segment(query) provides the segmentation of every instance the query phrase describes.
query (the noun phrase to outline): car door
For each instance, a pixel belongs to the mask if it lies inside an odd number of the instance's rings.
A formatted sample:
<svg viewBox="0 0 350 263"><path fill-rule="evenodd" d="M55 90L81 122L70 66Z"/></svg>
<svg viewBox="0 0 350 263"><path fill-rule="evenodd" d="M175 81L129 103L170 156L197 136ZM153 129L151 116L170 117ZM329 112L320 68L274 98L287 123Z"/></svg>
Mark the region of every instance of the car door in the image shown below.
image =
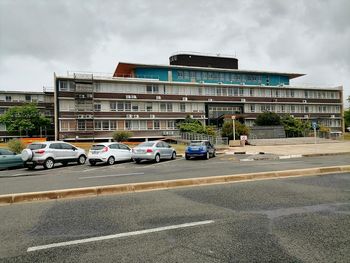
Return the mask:
<svg viewBox="0 0 350 263"><path fill-rule="evenodd" d="M61 147L61 143L51 143L49 146L48 153L50 153L52 155L55 160L59 160L62 159L63 155Z"/></svg>
<svg viewBox="0 0 350 263"><path fill-rule="evenodd" d="M61 147L62 159L68 160L71 159L76 159L78 158L77 153L78 152L72 149L76 148L67 143L60 143Z"/></svg>
<svg viewBox="0 0 350 263"><path fill-rule="evenodd" d="M164 142L162 142L163 144L164 150L166 154L167 158L171 158L172 154L172 149L168 143Z"/></svg>
<svg viewBox="0 0 350 263"><path fill-rule="evenodd" d="M212 155L214 151L214 149L213 145L209 142L207 142L207 145L209 153Z"/></svg>
<svg viewBox="0 0 350 263"><path fill-rule="evenodd" d="M2 149L0 149L0 168L5 168L12 167L13 165L13 159L9 154L9 153Z"/></svg>
<svg viewBox="0 0 350 263"><path fill-rule="evenodd" d="M131 158L131 149L127 146L123 144L119 144L119 150L121 154L122 160L130 160Z"/></svg>
<svg viewBox="0 0 350 263"><path fill-rule="evenodd" d="M119 145L117 144L112 144L108 146L110 147L109 148L111 152L110 152L113 157L114 157L116 161L122 160L122 154L119 148Z"/></svg>

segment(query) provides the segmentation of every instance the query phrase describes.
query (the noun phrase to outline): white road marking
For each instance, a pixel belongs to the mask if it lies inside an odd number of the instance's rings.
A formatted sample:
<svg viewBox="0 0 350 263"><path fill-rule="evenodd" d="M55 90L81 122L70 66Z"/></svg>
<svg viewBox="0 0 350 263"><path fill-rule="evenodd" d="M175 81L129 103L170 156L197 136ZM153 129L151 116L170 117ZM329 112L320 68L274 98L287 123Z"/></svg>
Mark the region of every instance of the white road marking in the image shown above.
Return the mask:
<svg viewBox="0 0 350 263"><path fill-rule="evenodd" d="M144 173L130 173L128 174L124 174L108 175L94 176L80 177L77 179L86 179L97 178L112 177L126 176L129 175L144 175Z"/></svg>
<svg viewBox="0 0 350 263"><path fill-rule="evenodd" d="M94 237L85 239L75 240L64 242L55 243L44 245L32 247L27 248L27 252L29 252L47 249L58 247L62 247L67 246L80 244L99 241L118 238L125 237L140 235L144 234L164 231L183 228L196 226L210 224L215 222L212 220L205 220L207 221L203 221L187 223L176 225L161 227L149 229L130 232L116 234L98 237Z"/></svg>

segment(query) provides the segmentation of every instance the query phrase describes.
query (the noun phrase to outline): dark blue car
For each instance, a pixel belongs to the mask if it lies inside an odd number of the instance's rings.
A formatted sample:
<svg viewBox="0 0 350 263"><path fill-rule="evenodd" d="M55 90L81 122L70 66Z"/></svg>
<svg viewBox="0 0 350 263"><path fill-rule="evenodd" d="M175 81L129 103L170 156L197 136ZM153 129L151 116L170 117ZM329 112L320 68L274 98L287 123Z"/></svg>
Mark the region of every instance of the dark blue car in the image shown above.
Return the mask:
<svg viewBox="0 0 350 263"><path fill-rule="evenodd" d="M208 141L192 141L188 147L186 148L185 155L186 160L188 160L193 157L193 158L197 158L199 157L204 159L208 159L211 157L215 157L216 153L215 147Z"/></svg>

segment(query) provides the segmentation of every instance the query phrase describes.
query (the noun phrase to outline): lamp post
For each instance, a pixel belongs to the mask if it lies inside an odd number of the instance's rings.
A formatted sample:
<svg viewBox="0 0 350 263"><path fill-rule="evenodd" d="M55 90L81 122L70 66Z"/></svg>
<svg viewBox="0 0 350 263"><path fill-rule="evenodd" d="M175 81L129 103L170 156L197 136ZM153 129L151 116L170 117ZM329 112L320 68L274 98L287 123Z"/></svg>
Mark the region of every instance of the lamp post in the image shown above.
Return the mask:
<svg viewBox="0 0 350 263"><path fill-rule="evenodd" d="M232 118L233 124L233 139L235 142L235 116L234 115L230 118Z"/></svg>

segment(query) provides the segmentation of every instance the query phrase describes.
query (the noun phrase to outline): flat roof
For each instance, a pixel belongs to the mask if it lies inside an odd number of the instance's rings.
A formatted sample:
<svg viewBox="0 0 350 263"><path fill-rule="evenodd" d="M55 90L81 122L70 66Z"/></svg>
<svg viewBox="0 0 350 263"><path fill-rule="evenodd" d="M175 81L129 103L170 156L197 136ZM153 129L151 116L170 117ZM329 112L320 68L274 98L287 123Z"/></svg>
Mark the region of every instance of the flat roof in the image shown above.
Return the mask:
<svg viewBox="0 0 350 263"><path fill-rule="evenodd" d="M151 64L133 63L123 62L119 62L115 70L114 75L115 76L126 74L132 70L136 68L158 68L175 69L190 70L211 71L215 71L235 73L254 73L263 74L280 75L289 77L291 79L299 77L306 75L307 74L297 73L278 72L272 71L249 70L233 69L214 68L208 67L195 67L191 66L169 65Z"/></svg>

